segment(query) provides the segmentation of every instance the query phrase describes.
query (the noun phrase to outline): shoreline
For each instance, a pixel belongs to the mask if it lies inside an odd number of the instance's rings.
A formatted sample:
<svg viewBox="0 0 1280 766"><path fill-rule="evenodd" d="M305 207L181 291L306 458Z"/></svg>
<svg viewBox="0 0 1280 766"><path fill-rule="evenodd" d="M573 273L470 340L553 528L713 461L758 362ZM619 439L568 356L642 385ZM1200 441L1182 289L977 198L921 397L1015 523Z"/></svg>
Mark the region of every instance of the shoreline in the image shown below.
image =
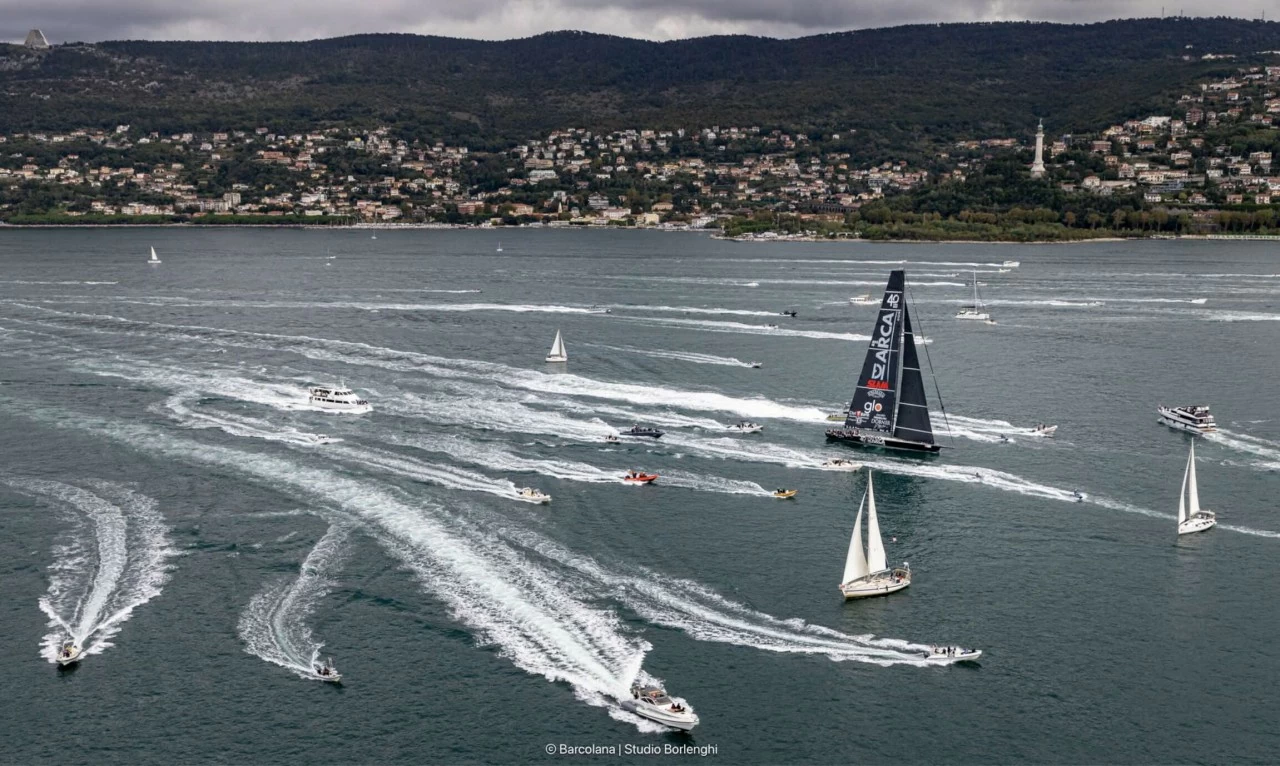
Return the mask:
<svg viewBox="0 0 1280 766"><path fill-rule="evenodd" d="M726 237L716 229L598 226L486 226L474 224L428 223L365 223L344 225L291 223L229 223L223 224L184 222L166 223L64 223L18 224L0 223L0 231L87 229L285 229L317 231L474 230L484 231L563 230L650 232L710 235L713 239L738 244L811 244L815 243L838 244L850 243L876 245L947 245L970 244L1001 245L1071 245L1100 243L1189 240L1239 242L1245 241L1280 242L1280 235L1255 235L1189 234L1134 237L1111 236L1075 239L1028 240L947 239L943 240L903 239L870 239L854 237L821 238L817 237L775 238L766 239Z"/></svg>

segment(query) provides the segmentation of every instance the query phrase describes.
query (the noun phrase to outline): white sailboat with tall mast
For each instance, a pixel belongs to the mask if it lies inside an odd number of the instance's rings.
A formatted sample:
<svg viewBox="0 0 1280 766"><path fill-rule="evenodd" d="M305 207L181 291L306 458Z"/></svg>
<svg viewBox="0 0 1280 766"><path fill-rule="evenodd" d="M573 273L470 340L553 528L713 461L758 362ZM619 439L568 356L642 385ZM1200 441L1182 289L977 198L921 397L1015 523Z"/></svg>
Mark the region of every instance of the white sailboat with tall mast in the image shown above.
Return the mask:
<svg viewBox="0 0 1280 766"><path fill-rule="evenodd" d="M152 246L150 249L150 257L148 263L154 265L159 265L162 261L160 260L154 247Z"/></svg>
<svg viewBox="0 0 1280 766"><path fill-rule="evenodd" d="M973 271L973 301L972 305L962 306L961 310L955 315L955 319L968 320L977 320L991 322L991 315L985 309L979 298L976 271Z"/></svg>
<svg viewBox="0 0 1280 766"><path fill-rule="evenodd" d="M550 363L567 362L567 355L561 333L558 329L550 351L545 360L546 362Z"/></svg>
<svg viewBox="0 0 1280 766"><path fill-rule="evenodd" d="M903 567L888 568L878 523L872 478L869 469L867 489L858 511L846 559L840 590L846 600L860 598L885 595L909 587L911 580L911 572L908 564L904 562ZM865 554L863 549L862 522L864 507L867 513L868 527Z"/></svg>
<svg viewBox="0 0 1280 766"><path fill-rule="evenodd" d="M1180 493L1178 509L1178 534L1182 535L1207 530L1216 525L1216 516L1214 512L1201 509L1198 493L1195 458L1195 445L1193 441L1191 448Z"/></svg>

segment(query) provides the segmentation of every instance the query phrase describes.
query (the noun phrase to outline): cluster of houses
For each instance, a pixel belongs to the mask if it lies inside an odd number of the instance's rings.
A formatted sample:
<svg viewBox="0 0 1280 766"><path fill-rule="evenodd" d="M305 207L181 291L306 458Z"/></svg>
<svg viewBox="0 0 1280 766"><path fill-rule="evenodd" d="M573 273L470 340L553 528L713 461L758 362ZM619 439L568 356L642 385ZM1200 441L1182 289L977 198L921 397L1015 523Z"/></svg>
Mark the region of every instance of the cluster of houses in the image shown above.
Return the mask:
<svg viewBox="0 0 1280 766"><path fill-rule="evenodd" d="M22 206L22 190L43 185L63 187L51 212L71 216L271 216L364 222L429 222L542 221L555 224L704 225L732 212L765 208L838 216L874 199L934 183L959 182L999 152L1024 151L1030 142L1015 138L965 140L933 158L934 172L900 161L860 162L840 132L812 136L752 126L713 126L695 130L634 129L603 131L569 127L500 151L477 152L464 147L405 139L386 127L367 131L341 127L291 133L270 128L165 134L120 124L114 128L0 135L0 221ZM1092 135L1060 135L1045 144L1034 175L1071 193L1139 197L1147 204L1202 206L1241 204L1269 205L1280 193L1280 175L1272 175L1271 131L1280 117L1280 67L1250 67L1180 97L1175 113L1125 121ZM1256 145L1214 138L1243 123L1265 138Z"/></svg>

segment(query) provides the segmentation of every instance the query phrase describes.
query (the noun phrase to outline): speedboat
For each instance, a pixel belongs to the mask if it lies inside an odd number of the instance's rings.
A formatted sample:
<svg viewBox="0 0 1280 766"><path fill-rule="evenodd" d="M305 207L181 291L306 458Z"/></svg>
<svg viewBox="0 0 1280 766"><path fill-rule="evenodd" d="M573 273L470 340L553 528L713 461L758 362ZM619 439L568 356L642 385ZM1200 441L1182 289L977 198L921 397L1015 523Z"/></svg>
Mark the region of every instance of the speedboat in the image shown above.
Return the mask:
<svg viewBox="0 0 1280 766"><path fill-rule="evenodd" d="M795 497L799 490L779 488L773 492L773 497L780 499L789 499Z"/></svg>
<svg viewBox="0 0 1280 766"><path fill-rule="evenodd" d="M528 487L524 487L517 491L517 495L520 499L525 500L539 504L549 504L552 500L551 496L544 493L536 489Z"/></svg>
<svg viewBox="0 0 1280 766"><path fill-rule="evenodd" d="M1208 405L1193 405L1173 407L1166 407L1159 404L1158 409L1159 416L1158 421L1173 428L1199 434L1217 432L1217 427L1214 418L1210 413Z"/></svg>
<svg viewBox="0 0 1280 766"><path fill-rule="evenodd" d="M662 688L654 686L644 686L637 684L631 687L632 700L623 700L622 707L640 716L666 726L688 732L699 723L699 719L689 706L681 701L673 700Z"/></svg>
<svg viewBox="0 0 1280 766"><path fill-rule="evenodd" d="M763 365L761 362L753 361L749 363L750 367L758 369L762 367Z"/></svg>
<svg viewBox="0 0 1280 766"><path fill-rule="evenodd" d="M821 468L828 470L856 471L862 468L862 464L855 461L843 458L830 458L821 464Z"/></svg>
<svg viewBox="0 0 1280 766"><path fill-rule="evenodd" d="M825 420L832 422L838 422L842 423L846 421L848 417L848 412L846 409L845 411L828 413Z"/></svg>
<svg viewBox="0 0 1280 766"><path fill-rule="evenodd" d="M649 484L655 481L660 476L656 474L650 474L633 470L629 470L623 477L624 482L635 484Z"/></svg>
<svg viewBox="0 0 1280 766"><path fill-rule="evenodd" d="M797 316L797 312L793 310L786 310L781 312L782 315L794 318Z"/></svg>
<svg viewBox="0 0 1280 766"><path fill-rule="evenodd" d="M656 428L634 425L630 430L620 432L620 435L631 437L658 438L664 435L664 432Z"/></svg>
<svg viewBox="0 0 1280 766"><path fill-rule="evenodd" d="M61 666L66 666L74 663L80 660L83 654L82 647L77 643L73 641L68 641L61 646L56 657L56 662Z"/></svg>
<svg viewBox="0 0 1280 766"><path fill-rule="evenodd" d="M1031 430L1031 435L1037 436L1052 437L1055 433L1058 426L1056 425L1044 424L1039 424Z"/></svg>
<svg viewBox="0 0 1280 766"><path fill-rule="evenodd" d="M849 298L850 303L857 305L878 305L878 301L869 294L864 294L866 293L855 296Z"/></svg>
<svg viewBox="0 0 1280 766"><path fill-rule="evenodd" d="M342 676L335 668L331 657L323 664L318 664L314 666L315 674L318 679L330 683L340 683Z"/></svg>
<svg viewBox="0 0 1280 766"><path fill-rule="evenodd" d="M734 431L746 434L758 433L764 430L762 426L749 421L741 421L740 423L728 427L728 430Z"/></svg>
<svg viewBox="0 0 1280 766"><path fill-rule="evenodd" d="M372 409L371 404L366 400L361 399L350 389L343 387L329 387L313 386L308 389L308 403L325 411L355 414L369 413Z"/></svg>
<svg viewBox="0 0 1280 766"><path fill-rule="evenodd" d="M923 659L934 662L947 663L974 661L981 657L983 651L975 649L968 649L956 646L940 647L934 646L928 651L922 653Z"/></svg>
<svg viewBox="0 0 1280 766"><path fill-rule="evenodd" d="M604 442L614 444L621 442L621 439L617 436L613 434L609 434L604 437Z"/></svg>
<svg viewBox="0 0 1280 766"><path fill-rule="evenodd" d="M326 445L335 443L342 440L337 438L329 436L325 434L305 434L301 436L306 440L306 443L314 445Z"/></svg>
<svg viewBox="0 0 1280 766"><path fill-rule="evenodd" d="M1002 263L1002 267L1012 268L1016 268L1020 266L1020 261L1014 260L1007 260Z"/></svg>

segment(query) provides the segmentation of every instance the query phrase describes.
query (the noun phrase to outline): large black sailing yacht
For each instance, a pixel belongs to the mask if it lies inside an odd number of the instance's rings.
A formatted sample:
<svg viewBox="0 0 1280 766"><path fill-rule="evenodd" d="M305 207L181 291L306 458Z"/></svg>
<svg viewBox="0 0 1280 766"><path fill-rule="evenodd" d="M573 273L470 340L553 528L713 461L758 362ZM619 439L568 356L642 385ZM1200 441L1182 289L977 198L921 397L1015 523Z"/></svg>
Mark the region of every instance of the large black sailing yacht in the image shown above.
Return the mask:
<svg viewBox="0 0 1280 766"><path fill-rule="evenodd" d="M860 376L843 427L826 431L828 439L856 445L931 454L939 452L942 446L935 442L909 313L904 295L905 271L900 269L891 271Z"/></svg>

